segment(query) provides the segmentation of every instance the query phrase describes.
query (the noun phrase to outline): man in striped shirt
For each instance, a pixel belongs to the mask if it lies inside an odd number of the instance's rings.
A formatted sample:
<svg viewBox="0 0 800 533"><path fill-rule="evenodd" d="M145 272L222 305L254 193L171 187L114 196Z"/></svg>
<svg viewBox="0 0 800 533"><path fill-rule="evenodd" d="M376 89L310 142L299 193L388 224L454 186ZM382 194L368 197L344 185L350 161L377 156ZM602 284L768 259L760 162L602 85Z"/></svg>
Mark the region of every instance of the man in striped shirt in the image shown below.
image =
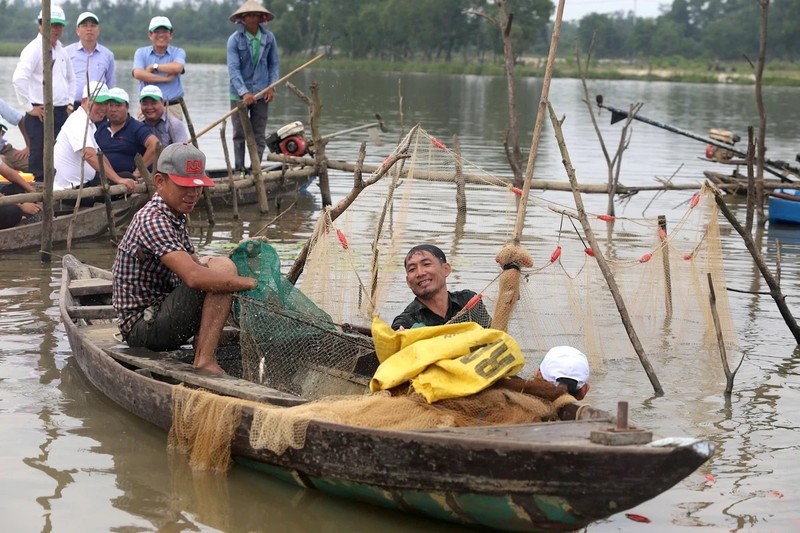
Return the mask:
<svg viewBox="0 0 800 533"><path fill-rule="evenodd" d="M161 152L153 178L157 191L152 198L134 217L118 247L113 267L113 304L118 313L120 331L129 346L161 351L176 349L194 336L194 367L215 374L225 373L216 360L216 352L224 325L230 313L233 293L256 288L258 280L237 275L236 265L227 257L198 257L187 230L187 216L199 201L203 187L215 184L205 173L205 155L192 145L172 144Z"/></svg>

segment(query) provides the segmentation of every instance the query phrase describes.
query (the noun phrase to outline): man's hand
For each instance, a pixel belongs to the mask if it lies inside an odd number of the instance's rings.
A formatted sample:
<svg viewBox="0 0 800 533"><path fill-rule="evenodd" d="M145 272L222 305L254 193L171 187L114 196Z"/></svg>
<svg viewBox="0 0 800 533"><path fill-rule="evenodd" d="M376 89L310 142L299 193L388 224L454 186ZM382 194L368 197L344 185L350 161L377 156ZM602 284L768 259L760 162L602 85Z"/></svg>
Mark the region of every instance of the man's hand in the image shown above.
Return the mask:
<svg viewBox="0 0 800 533"><path fill-rule="evenodd" d="M248 106L253 106L256 102L256 100L253 94L248 92L249 93L245 93L242 97L243 102Z"/></svg>
<svg viewBox="0 0 800 533"><path fill-rule="evenodd" d="M44 107L40 105L38 106L33 106L32 110L28 111L27 114L34 117L38 117L41 121L43 121L44 115Z"/></svg>
<svg viewBox="0 0 800 533"><path fill-rule="evenodd" d="M36 203L27 202L19 204L22 211L25 215L30 216L34 215L41 211L41 206Z"/></svg>
<svg viewBox="0 0 800 533"><path fill-rule="evenodd" d="M123 184L127 187L127 192L131 193L135 191L134 190L136 185L136 181L131 179L125 178L121 178L121 180L117 183Z"/></svg>
<svg viewBox="0 0 800 533"><path fill-rule="evenodd" d="M268 103L272 101L274 97L274 88L269 88L271 89L268 89L265 95L265 101Z"/></svg>
<svg viewBox="0 0 800 533"><path fill-rule="evenodd" d="M21 149L17 151L16 157L14 159L15 161L19 161L23 160L27 158L29 154L29 149L26 145L26 147Z"/></svg>

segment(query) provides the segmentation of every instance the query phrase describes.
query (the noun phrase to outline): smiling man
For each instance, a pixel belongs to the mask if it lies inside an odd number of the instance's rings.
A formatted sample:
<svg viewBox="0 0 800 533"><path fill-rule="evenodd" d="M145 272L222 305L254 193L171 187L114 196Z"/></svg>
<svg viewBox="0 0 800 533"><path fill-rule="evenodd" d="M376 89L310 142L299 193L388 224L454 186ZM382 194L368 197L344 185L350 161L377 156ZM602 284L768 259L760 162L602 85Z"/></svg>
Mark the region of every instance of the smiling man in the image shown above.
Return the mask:
<svg viewBox="0 0 800 533"><path fill-rule="evenodd" d="M137 49L134 56L132 75L139 81L139 94L146 85L155 85L160 89L170 112L180 119L184 119L179 100L184 94L184 89L182 85L182 76L185 72L186 55L185 50L171 45L173 34L173 27L170 20L164 16L155 16L150 20L148 35L152 45Z"/></svg>
<svg viewBox="0 0 800 533"><path fill-rule="evenodd" d="M165 148L160 157L153 178L157 191L152 198L134 217L118 247L112 270L113 280L113 304L119 316L119 329L130 347L145 347L155 351L176 349L194 336L194 367L215 374L224 373L215 357L222 330L230 313L233 293L256 288L257 279L238 276L235 264L227 257L198 257L188 234L187 217L200 199L203 187L215 185L205 174L205 155L192 145L174 144Z"/></svg>
<svg viewBox="0 0 800 533"><path fill-rule="evenodd" d="M445 283L452 269L443 251L434 245L423 244L413 247L407 254L404 262L407 283L415 296L415 300L399 315L392 321L392 328L396 330L422 326L443 325L458 316L457 322L473 321L488 329L491 323L491 317L480 299L469 307L469 303L477 294L470 290L449 292Z"/></svg>

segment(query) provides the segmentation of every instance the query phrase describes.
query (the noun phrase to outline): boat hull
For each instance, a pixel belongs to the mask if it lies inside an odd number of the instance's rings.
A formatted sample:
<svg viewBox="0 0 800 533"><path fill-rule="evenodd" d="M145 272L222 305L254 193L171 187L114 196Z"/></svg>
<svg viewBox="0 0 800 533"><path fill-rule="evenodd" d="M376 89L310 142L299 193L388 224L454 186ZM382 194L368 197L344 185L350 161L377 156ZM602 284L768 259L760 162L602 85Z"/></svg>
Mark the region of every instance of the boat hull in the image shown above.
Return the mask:
<svg viewBox="0 0 800 533"><path fill-rule="evenodd" d="M99 237L108 231L108 222L105 205L100 203L88 208L82 208L75 214L63 214L54 217L52 228L52 244L60 244L66 242L68 237L71 225L73 240ZM0 251L12 251L40 247L41 243L44 222L27 223L0 230ZM147 194L135 194L112 202L112 213L115 224L118 228L130 221L132 215L147 202L148 198Z"/></svg>
<svg viewBox="0 0 800 533"><path fill-rule="evenodd" d="M793 190L785 189L771 194L768 200L768 217L770 222L774 222L786 224L800 225L800 190Z"/></svg>

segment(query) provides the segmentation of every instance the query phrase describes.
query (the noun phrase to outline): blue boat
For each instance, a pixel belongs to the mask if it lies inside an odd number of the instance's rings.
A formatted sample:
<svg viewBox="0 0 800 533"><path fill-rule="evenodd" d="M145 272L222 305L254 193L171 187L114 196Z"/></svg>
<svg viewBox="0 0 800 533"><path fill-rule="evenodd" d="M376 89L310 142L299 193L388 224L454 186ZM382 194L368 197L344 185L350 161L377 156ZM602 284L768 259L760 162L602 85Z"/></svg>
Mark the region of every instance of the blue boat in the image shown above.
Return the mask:
<svg viewBox="0 0 800 533"><path fill-rule="evenodd" d="M770 222L777 222L787 224L800 224L800 189L781 189L774 192L769 196L768 203L768 218Z"/></svg>

